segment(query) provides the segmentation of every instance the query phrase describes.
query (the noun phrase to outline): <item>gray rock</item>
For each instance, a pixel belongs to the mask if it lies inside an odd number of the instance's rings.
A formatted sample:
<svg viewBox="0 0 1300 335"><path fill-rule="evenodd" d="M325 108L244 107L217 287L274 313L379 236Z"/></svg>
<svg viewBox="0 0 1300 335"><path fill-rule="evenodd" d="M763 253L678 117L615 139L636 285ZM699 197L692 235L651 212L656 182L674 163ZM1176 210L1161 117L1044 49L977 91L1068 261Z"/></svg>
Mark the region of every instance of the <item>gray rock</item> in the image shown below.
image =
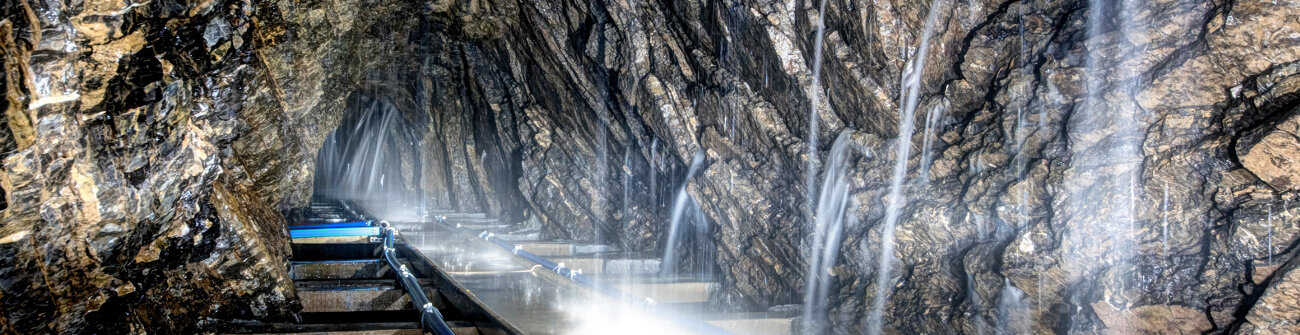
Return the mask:
<svg viewBox="0 0 1300 335"><path fill-rule="evenodd" d="M440 1L428 4L330 0L195 4L151 3L126 9L142 20L123 26L119 9L83 2L66 11L32 1L6 7L0 33L6 99L0 136L3 279L0 326L42 332L91 332L106 329L169 333L199 331L202 319L289 317L295 303L283 266L288 252L278 209L305 205L312 193L316 157L332 130L351 125L372 98L387 99L400 114L391 191L435 209L485 213L530 230L529 238L562 239L652 254L679 247L684 270L714 274L721 287L716 301L751 312L802 302L809 251L807 160L823 160L835 135L850 129L881 155L850 162L850 196L856 204L833 270L829 320L834 332L863 333L875 293L890 167L898 158L910 161L885 311L885 332L952 333L999 327L999 300L1008 285L1022 293L1030 328L1038 333L1287 331L1288 320L1297 226L1293 157L1300 49L1297 9L1287 2L1151 0L1128 27L1110 18L1091 40L1086 27L1091 2L994 2L828 1L820 90L811 88L817 2ZM898 139L899 84L930 10L942 11L922 76L918 125L931 124L933 133ZM664 246L673 197L683 184L704 217L677 246ZM1136 90L1095 86L1096 105L1089 105L1088 62L1096 63L1107 83L1138 83ZM808 154L810 94L819 94L816 153ZM1098 111L1136 111L1135 124L1118 124ZM695 153L707 156L697 176L683 181ZM901 139L919 148L903 158L888 150ZM1106 152L1125 144L1138 156L1112 160ZM1114 174L1135 173L1134 188ZM1112 218L1133 215L1121 231ZM1125 126L1140 131L1114 137Z"/></svg>
<svg viewBox="0 0 1300 335"><path fill-rule="evenodd" d="M203 32L203 37L208 48L211 48L218 43L227 39L230 32L230 25L220 18L216 18L208 23L207 27Z"/></svg>

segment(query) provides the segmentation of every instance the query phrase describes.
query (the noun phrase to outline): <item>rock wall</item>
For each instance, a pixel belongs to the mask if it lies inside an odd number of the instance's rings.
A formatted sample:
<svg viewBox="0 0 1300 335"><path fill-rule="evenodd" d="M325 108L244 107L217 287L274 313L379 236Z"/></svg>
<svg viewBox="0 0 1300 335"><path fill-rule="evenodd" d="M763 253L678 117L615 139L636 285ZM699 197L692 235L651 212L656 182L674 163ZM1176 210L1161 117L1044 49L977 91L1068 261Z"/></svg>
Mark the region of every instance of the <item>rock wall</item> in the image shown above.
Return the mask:
<svg viewBox="0 0 1300 335"><path fill-rule="evenodd" d="M311 161L327 133L339 124L346 95L364 85L364 75L373 64L387 64L404 50L401 41L378 37L413 30L402 18L415 11L407 4L354 1L229 1L47 2L16 0L0 3L0 65L3 69L4 117L0 119L0 189L4 198L0 205L0 333L194 333L222 320L291 318L297 306L288 271L289 245L281 207L303 203L311 192Z"/></svg>
<svg viewBox="0 0 1300 335"><path fill-rule="evenodd" d="M394 3L369 0L94 3L6 1L0 29L7 102L0 143L4 262L3 323L11 330L176 332L202 326L201 320L287 315L294 307L284 276L285 234L275 209L303 203L310 193L315 156L331 130L362 107L354 95L380 96L398 108L410 149L399 150L405 187L436 207L491 213L541 230L547 237L612 243L633 251L662 252L672 203L694 156L705 158L686 190L699 203L714 250L686 250L705 257L691 267L717 269L725 288L716 299L745 310L802 302L812 228L807 214L809 140L815 136L819 163L842 131L875 154L849 161L853 209L833 274L830 316L835 332L865 333L875 291L887 191L899 130L901 82L917 51L928 12L939 13L920 83L918 125L930 125L929 151L924 130L912 135L907 184L884 317L886 330L929 333L974 332L1025 325L1036 332L1176 331L1293 332L1297 228L1291 172L1300 86L1300 9L1285 1L1149 1L1141 11L1080 1L827 1L821 86L812 85L818 1L536 2L481 0ZM1115 173L1137 175L1130 229L1113 232L1108 199L1119 197ZM1107 160L1107 149L1131 144L1141 159ZM1117 124L1097 110L1124 110L1137 114L1136 124ZM818 132L810 133L809 111L817 110ZM1121 127L1141 130L1130 136L1112 136ZM1030 306L1006 313L998 306ZM1086 85L1095 75L1108 85Z"/></svg>
<svg viewBox="0 0 1300 335"><path fill-rule="evenodd" d="M528 3L482 1L435 6L434 18L489 29L435 29L420 79L432 98L424 105L434 116L431 166L443 160L465 176L432 180L438 194L470 194L476 173L501 196L523 198L524 208L489 204L471 208L516 216L555 238L611 242L632 250L661 252L672 198L696 152L705 153L702 169L687 189L708 218L713 256L725 283L719 299L747 309L802 302L810 233L805 183L811 95L817 93L817 160L823 160L837 134L847 130L876 156L851 160L851 193L855 206L834 273L830 316L837 332L865 333L875 291L886 195L898 137L900 83L918 48L927 13L940 10L921 81L917 124L932 126L929 155L923 130L911 136L907 183L884 316L886 330L943 333L1030 327L1037 332L1286 330L1286 317L1266 317L1260 304L1282 300L1293 255L1297 220L1289 182L1297 98L1294 75L1300 55L1295 5L1268 1L1154 1L1130 13L1118 3L1018 1L827 1L822 86L814 90L811 75L818 2L727 1ZM1130 229L1114 231L1114 198L1132 198ZM1105 113L1120 110L1135 114L1134 124L1119 124ZM1108 152L1127 145L1137 156L1113 160ZM479 170L473 152L488 166L504 164L496 170ZM1137 176L1129 190L1114 175ZM1114 135L1119 128L1138 129L1132 134ZM1007 312L1002 305L1030 306ZM1090 75L1103 85L1089 87Z"/></svg>

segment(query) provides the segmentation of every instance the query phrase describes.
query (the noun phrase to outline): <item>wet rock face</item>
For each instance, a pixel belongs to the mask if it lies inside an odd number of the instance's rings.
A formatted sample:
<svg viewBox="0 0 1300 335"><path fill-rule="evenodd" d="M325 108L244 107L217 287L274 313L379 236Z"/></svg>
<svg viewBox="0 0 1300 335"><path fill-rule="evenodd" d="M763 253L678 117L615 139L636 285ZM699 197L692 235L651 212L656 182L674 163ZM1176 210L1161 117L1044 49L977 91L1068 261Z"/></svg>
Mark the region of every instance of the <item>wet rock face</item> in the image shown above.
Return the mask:
<svg viewBox="0 0 1300 335"><path fill-rule="evenodd" d="M634 250L662 252L673 198L697 152L706 157L686 189L707 218L706 238L713 250L684 250L695 268L716 267L724 288L718 299L751 310L803 301L811 232L805 180L811 104L816 100L818 161L824 161L832 140L843 130L858 131L875 156L850 160L850 196L854 205L834 267L829 315L834 332L863 333L876 294L887 193L899 135L901 82L918 49L927 13L939 11L920 83L916 125L903 194L883 325L887 332L972 332L1019 329L1039 332L1176 331L1234 331L1286 327L1285 317L1247 317L1282 280L1299 221L1294 213L1289 122L1296 115L1297 7L1269 1L1155 1L1134 8L1121 2L849 1L827 1L821 88L811 86L818 2L678 2L649 5L618 2L552 3L481 2L435 9L430 20L447 24L429 33L425 68L412 75L438 134L458 131L473 144L443 140L426 160L449 162L452 172L470 176L425 180L447 193L468 184L516 180L481 196L521 198L524 206L474 207L525 220L552 238L603 241ZM480 26L468 13L502 17L490 33L472 34L467 27ZM489 172L475 168L470 151L508 167Z"/></svg>
<svg viewBox="0 0 1300 335"><path fill-rule="evenodd" d="M1300 66L1300 9L1285 1L1150 1L1133 10L1116 1L827 1L820 87L812 86L819 1L521 2L504 0L401 3L355 0L132 4L5 1L0 37L5 105L0 131L1 268L0 326L60 333L107 329L172 333L195 329L201 320L285 316L294 308L285 270L286 237L276 209L302 203L310 194L315 158L331 131L376 98L395 106L406 145L394 150L403 190L433 207L485 212L518 221L550 238L600 242L648 253L679 246L689 269L714 269L724 288L716 299L747 310L802 302L810 254L808 158L823 162L837 133L850 130L874 156L849 160L850 214L832 276L828 316L834 332L865 333L877 286L886 200L898 140L903 68L914 61L928 12L938 11L921 84L910 156L884 314L886 332L963 333L1027 327L1036 332L1178 331L1288 331L1296 318L1292 295L1298 225L1294 157ZM678 246L664 246L674 198L683 184L706 220ZM684 180L693 156L705 156L694 179ZM818 131L811 134L810 111L816 110Z"/></svg>
<svg viewBox="0 0 1300 335"><path fill-rule="evenodd" d="M251 9L236 2L214 2L198 8L167 2L141 4L123 12L118 4L90 2L70 9L60 3L8 2L3 24L6 90L6 144L0 175L8 206L2 211L5 288L0 296L4 332L36 333L189 332L202 319L286 315L293 296L283 261L288 252L281 219L266 203L245 200L258 198L239 169L223 162L238 132L238 100L247 70L239 60L247 54L247 45L236 45L228 36L249 31ZM219 19L223 32L207 40L200 37ZM223 77L209 77L208 73L230 73Z"/></svg>
<svg viewBox="0 0 1300 335"><path fill-rule="evenodd" d="M1300 175L1300 165L1296 161L1296 157L1300 157L1300 114L1296 114L1268 125L1263 125L1253 133L1242 137L1238 144L1236 153L1243 166L1274 188L1280 191L1293 191L1300 190L1300 182L1293 179Z"/></svg>
<svg viewBox="0 0 1300 335"><path fill-rule="evenodd" d="M375 20L411 11L408 7L330 1L316 3L224 1L194 2L43 2L18 0L0 3L0 67L4 68L0 89L5 95L0 126L0 254L0 333L194 333L220 320L290 318L297 306L287 271L288 237L279 207L303 202L310 193L311 160L325 135L338 124L345 96L357 88L369 62L385 63L384 54L344 47L380 49L393 43L373 38L376 30L402 26L401 20ZM361 6L371 11L349 17L337 15Z"/></svg>

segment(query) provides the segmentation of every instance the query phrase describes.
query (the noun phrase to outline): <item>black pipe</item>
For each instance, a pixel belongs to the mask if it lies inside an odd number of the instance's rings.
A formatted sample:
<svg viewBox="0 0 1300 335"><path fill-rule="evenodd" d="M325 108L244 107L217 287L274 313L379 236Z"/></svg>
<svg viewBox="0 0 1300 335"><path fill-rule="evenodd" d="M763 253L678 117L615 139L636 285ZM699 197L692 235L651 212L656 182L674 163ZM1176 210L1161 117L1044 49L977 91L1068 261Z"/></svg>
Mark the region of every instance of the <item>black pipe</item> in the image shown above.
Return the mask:
<svg viewBox="0 0 1300 335"><path fill-rule="evenodd" d="M421 324L424 329L437 335L455 335L445 321L442 315L427 297L417 281L415 275L408 270L406 266L398 262L395 246L395 231L386 220L381 222L383 238L383 258L389 267L393 269L398 277L398 281L409 296L412 304L421 315Z"/></svg>

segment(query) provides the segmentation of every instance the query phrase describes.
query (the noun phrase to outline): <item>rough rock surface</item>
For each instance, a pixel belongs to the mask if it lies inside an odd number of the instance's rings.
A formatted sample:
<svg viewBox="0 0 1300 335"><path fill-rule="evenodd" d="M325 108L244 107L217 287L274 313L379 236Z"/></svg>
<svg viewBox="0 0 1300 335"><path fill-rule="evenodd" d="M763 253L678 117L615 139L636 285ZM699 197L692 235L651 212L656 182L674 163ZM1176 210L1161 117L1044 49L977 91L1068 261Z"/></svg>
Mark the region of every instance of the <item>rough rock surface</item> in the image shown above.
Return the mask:
<svg viewBox="0 0 1300 335"><path fill-rule="evenodd" d="M404 146L389 148L402 164L403 186L435 207L486 212L537 227L548 237L607 242L635 251L662 252L673 198L697 152L706 157L686 189L705 215L711 250L687 250L700 268L716 267L724 288L716 299L747 310L802 302L811 230L806 185L810 110L817 110L816 159L822 162L836 134L849 130L878 156L851 161L853 212L836 265L829 313L835 332L864 333L875 291L884 207L897 138L902 71L916 53L927 13L940 11L921 80L918 125L932 125L928 156L924 131L913 134L907 185L884 324L886 332L951 333L1010 327L998 308L1017 304L1035 332L1287 332L1294 324L1293 290L1300 229L1292 172L1280 132L1300 113L1300 7L1291 1L1156 0L1129 14L1137 24L1118 23L1118 1L826 1L822 86L814 90L812 76L818 1L439 1L403 4L358 0L290 1L112 4L82 3L65 10L45 3L6 1L3 32L7 131L0 131L4 197L5 288L0 300L14 329L53 322L54 331L80 331L99 316L131 306L140 317L110 324L165 331L191 326L184 318L284 314L292 295L282 287L284 238L273 208L303 203L311 185L312 159L332 129L376 97L400 109ZM185 310L183 292L201 292L222 307L253 299L273 304L249 310ZM1112 229L1116 209L1092 200L1123 197L1131 193L1133 219L1125 230ZM1098 110L1134 111L1137 124L1118 125ZM1141 159L1108 159L1108 149L1133 146ZM1136 174L1136 186L1122 192L1113 174ZM241 255L265 255L265 263L225 262ZM1010 288L1024 292L1023 302L1002 303ZM214 246L237 251L204 263ZM1091 34L1087 24L1094 13L1105 14ZM1089 76L1100 76L1107 85L1087 86ZM1115 137L1126 126L1140 131Z"/></svg>
<svg viewBox="0 0 1300 335"><path fill-rule="evenodd" d="M414 11L407 6L358 1L286 2L211 1L47 2L17 0L0 3L0 65L3 69L4 117L0 119L0 195L0 284L0 333L194 333L222 319L289 319L297 304L288 273L288 240L280 205L301 204L310 193L310 163L324 135L338 124L345 96L359 86L368 62L390 64L377 51L393 45L374 36L414 29L393 18Z"/></svg>
<svg viewBox="0 0 1300 335"><path fill-rule="evenodd" d="M1272 280L1246 316L1247 324L1243 327L1247 331L1260 334L1288 334L1300 332L1300 277L1293 269L1286 269L1285 274L1274 275Z"/></svg>
<svg viewBox="0 0 1300 335"><path fill-rule="evenodd" d="M1238 141L1237 155L1243 166L1274 188L1280 191L1295 191L1300 190L1300 181L1295 180L1296 176L1300 176L1300 165L1297 161L1300 157L1300 114L1294 114L1272 124L1263 125L1252 134L1245 136Z"/></svg>
<svg viewBox="0 0 1300 335"><path fill-rule="evenodd" d="M922 79L918 125L934 112L932 150L923 156L924 132L914 134L903 218L899 223L885 326L887 331L976 333L983 327L1004 327L998 301L1010 287L1024 292L1027 317L1037 332L1164 331L1191 333L1271 326L1245 317L1273 280L1254 281L1255 273L1297 261L1287 253L1297 243L1294 193L1277 184L1291 166L1255 171L1249 134L1282 127L1296 112L1300 28L1294 4L1266 1L1154 1L1132 14L1134 24L1118 22L1118 2L1103 5L1096 34L1088 33L1089 2L991 1L878 1L827 1L822 90L813 92L811 77L817 2L690 1L656 4L613 2L557 3L478 2L478 7L453 4L445 20L471 27L475 17L501 17L489 31L434 30L424 73L408 74L432 82L433 130L458 127L474 136L473 151L489 162L505 162L509 168L486 172L486 181L517 180L517 188L494 186L498 196L524 199L523 216L553 238L608 241L633 250L661 251L674 194L697 151L707 158L687 189L706 215L715 250L697 252L718 266L725 290L717 299L748 309L800 302L806 273L808 223L804 184L810 94L818 94L819 161L838 132L852 130L883 139L860 143L881 155L853 162L854 220L846 229L830 312L836 332L862 333L874 294L886 190L896 142L902 70L916 51L927 12L941 10ZM1124 197L1113 174L1135 174L1131 228L1114 231L1115 208L1099 200ZM1112 136L1120 127L1101 111L1137 111L1136 133ZM455 166L450 171L481 171L458 154L433 158ZM1109 149L1131 145L1140 159L1107 159ZM457 189L472 178L447 178L442 187ZM442 150L459 152L463 142L449 141ZM520 208L486 206L502 216ZM1104 85L1089 88L1088 76L1099 76Z"/></svg>

